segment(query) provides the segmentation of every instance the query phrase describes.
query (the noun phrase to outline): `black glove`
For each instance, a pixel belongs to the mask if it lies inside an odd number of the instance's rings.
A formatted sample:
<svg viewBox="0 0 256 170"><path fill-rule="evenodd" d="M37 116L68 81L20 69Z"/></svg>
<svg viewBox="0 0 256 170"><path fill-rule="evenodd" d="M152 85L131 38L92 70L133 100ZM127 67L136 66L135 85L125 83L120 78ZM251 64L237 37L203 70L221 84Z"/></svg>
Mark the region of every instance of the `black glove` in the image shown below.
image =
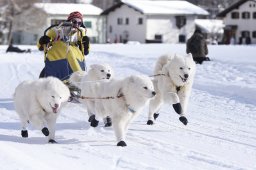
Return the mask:
<svg viewBox="0 0 256 170"><path fill-rule="evenodd" d="M39 42L42 46L44 44L48 44L50 41L50 37L49 37L45 35L43 36L39 39Z"/></svg>
<svg viewBox="0 0 256 170"><path fill-rule="evenodd" d="M90 40L88 36L83 36L82 41L83 44L85 45L89 45L89 42Z"/></svg>
<svg viewBox="0 0 256 170"><path fill-rule="evenodd" d="M84 53L86 56L89 52L89 42L90 40L88 36L83 36L82 41L84 48Z"/></svg>

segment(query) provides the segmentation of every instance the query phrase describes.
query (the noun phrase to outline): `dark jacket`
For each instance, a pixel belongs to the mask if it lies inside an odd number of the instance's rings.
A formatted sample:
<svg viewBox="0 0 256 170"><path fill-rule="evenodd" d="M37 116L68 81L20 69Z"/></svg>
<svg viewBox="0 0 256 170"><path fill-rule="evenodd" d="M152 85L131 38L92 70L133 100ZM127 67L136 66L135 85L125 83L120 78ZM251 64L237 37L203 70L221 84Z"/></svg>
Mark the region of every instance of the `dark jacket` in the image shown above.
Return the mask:
<svg viewBox="0 0 256 170"><path fill-rule="evenodd" d="M189 38L187 42L186 46L187 44L186 52L188 53L192 53L193 58L202 57L206 57L207 53L208 55L208 50L206 41L202 34L200 33L195 32L190 39Z"/></svg>

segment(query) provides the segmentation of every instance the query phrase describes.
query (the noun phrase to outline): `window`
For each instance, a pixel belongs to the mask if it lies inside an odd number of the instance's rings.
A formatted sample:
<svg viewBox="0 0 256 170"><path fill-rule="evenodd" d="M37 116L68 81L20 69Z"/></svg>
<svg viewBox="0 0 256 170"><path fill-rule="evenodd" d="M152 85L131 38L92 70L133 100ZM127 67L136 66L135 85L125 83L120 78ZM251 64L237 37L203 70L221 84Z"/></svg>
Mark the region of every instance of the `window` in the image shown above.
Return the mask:
<svg viewBox="0 0 256 170"><path fill-rule="evenodd" d="M86 28L92 28L92 22L90 21L85 21L84 24Z"/></svg>
<svg viewBox="0 0 256 170"><path fill-rule="evenodd" d="M256 31L253 31L252 33L252 37L255 38L256 38Z"/></svg>
<svg viewBox="0 0 256 170"><path fill-rule="evenodd" d="M232 12L231 14L231 18L234 19L239 19L239 12Z"/></svg>
<svg viewBox="0 0 256 170"><path fill-rule="evenodd" d="M243 37L249 37L250 36L250 32L248 31L241 31L242 38Z"/></svg>
<svg viewBox="0 0 256 170"><path fill-rule="evenodd" d="M125 23L127 25L129 25L129 18L126 18Z"/></svg>
<svg viewBox="0 0 256 170"><path fill-rule="evenodd" d="M184 16L177 16L175 17L176 19L176 25L179 29L183 27L185 24L186 26L186 17Z"/></svg>
<svg viewBox="0 0 256 170"><path fill-rule="evenodd" d="M109 27L109 33L112 33L113 31L111 24Z"/></svg>
<svg viewBox="0 0 256 170"><path fill-rule="evenodd" d="M38 40L38 36L39 35L35 34L33 36L34 41L37 41Z"/></svg>
<svg viewBox="0 0 256 170"><path fill-rule="evenodd" d="M179 36L179 42L181 43L185 43L186 39L186 36L182 34L180 35Z"/></svg>
<svg viewBox="0 0 256 170"><path fill-rule="evenodd" d="M242 18L245 19L249 19L250 17L250 13L248 12L243 12L242 14Z"/></svg>
<svg viewBox="0 0 256 170"><path fill-rule="evenodd" d="M253 18L256 19L256 12L253 12Z"/></svg>
<svg viewBox="0 0 256 170"><path fill-rule="evenodd" d="M155 40L161 40L162 42L162 35L158 34L155 34Z"/></svg>
<svg viewBox="0 0 256 170"><path fill-rule="evenodd" d="M138 24L141 25L143 24L143 18L138 18Z"/></svg>
<svg viewBox="0 0 256 170"><path fill-rule="evenodd" d="M118 25L122 25L123 23L123 19L121 18L117 18L117 23Z"/></svg>

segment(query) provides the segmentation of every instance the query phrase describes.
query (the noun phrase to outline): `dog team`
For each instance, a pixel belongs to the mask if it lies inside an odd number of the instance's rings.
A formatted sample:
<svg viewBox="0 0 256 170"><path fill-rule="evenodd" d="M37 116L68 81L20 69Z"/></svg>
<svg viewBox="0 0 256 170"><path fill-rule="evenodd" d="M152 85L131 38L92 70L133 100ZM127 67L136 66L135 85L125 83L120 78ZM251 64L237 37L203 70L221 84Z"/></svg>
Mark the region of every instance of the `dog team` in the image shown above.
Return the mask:
<svg viewBox="0 0 256 170"><path fill-rule="evenodd" d="M186 126L188 122L186 116L188 103L193 83L196 67L191 54L189 53L184 56L180 55L166 55L159 57L156 63L153 76L143 75L133 75L120 79L115 78L113 69L107 64L92 64L88 72L74 72L70 77L69 82L81 90L80 95L78 100L87 110L90 126L97 127L100 120L103 120L106 127L113 126L114 133L117 141L117 146L127 146L125 138L129 124L141 111L149 103L148 119L146 123L149 125L153 125L163 104L171 104L174 110L179 116L179 120ZM48 143L57 143L55 140L55 130L56 122L61 110L66 104L70 97L70 90L62 81L54 77L49 77L31 81L24 81L16 87L14 95L14 103L15 109L19 116L21 124L21 137L28 137L28 132L27 128L30 123L36 128L42 131L43 135L48 136Z"/></svg>

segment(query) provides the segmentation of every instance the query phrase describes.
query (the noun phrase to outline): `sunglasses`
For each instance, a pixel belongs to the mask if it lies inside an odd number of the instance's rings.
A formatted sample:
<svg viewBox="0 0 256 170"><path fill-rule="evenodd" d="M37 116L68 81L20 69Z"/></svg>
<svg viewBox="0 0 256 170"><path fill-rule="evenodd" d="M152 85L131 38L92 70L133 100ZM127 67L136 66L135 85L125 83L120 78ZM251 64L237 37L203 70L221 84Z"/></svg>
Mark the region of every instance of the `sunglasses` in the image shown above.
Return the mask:
<svg viewBox="0 0 256 170"><path fill-rule="evenodd" d="M74 21L73 19L72 24L75 25L81 26L82 24L82 22L79 22L75 20Z"/></svg>

